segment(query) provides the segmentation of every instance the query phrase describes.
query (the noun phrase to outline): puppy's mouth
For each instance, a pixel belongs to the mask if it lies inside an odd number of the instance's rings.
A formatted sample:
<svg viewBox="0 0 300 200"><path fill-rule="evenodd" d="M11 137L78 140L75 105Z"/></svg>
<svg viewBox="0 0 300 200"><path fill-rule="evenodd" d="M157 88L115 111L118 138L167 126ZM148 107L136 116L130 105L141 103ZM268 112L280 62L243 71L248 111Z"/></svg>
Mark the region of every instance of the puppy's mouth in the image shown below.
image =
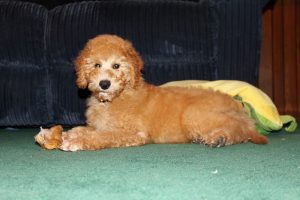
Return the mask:
<svg viewBox="0 0 300 200"><path fill-rule="evenodd" d="M99 90L99 94L109 94L110 92L106 90Z"/></svg>
<svg viewBox="0 0 300 200"><path fill-rule="evenodd" d="M111 96L110 92L106 91L100 90L98 93L97 97L99 101L103 103L107 102L111 102L112 99Z"/></svg>

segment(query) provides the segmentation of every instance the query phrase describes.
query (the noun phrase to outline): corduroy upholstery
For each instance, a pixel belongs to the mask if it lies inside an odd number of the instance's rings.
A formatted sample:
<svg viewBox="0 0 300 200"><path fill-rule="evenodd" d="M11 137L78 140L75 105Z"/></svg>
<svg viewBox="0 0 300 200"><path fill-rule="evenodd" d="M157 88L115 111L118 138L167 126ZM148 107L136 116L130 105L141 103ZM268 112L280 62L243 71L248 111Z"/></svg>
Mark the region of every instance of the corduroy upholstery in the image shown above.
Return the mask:
<svg viewBox="0 0 300 200"><path fill-rule="evenodd" d="M261 12L266 0L202 0L196 1L172 0L166 1L160 0L92 1L88 2L72 1L53 1L49 2L36 0L32 2L16 1L0 1L0 126L23 126L61 124L66 125L84 124L85 99L88 95L88 91L84 91L76 89L73 61L88 39L102 33L117 34L131 41L142 56L145 63L144 76L147 81L157 85L171 80L194 79L214 80L219 79L236 79L256 84L260 50Z"/></svg>
<svg viewBox="0 0 300 200"><path fill-rule="evenodd" d="M11 2L4 2L0 1L0 126L35 125L46 123L50 117L52 109L48 107L48 94L48 83L50 82L47 71L48 65L45 56L45 44L44 40L47 11L44 7L27 3Z"/></svg>

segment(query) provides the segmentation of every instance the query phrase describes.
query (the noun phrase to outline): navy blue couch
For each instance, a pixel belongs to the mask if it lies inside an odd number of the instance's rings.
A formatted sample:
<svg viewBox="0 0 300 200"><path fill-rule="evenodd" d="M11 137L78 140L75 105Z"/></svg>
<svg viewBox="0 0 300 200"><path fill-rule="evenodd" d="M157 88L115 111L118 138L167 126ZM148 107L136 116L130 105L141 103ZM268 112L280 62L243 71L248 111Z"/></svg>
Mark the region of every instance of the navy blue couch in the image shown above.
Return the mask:
<svg viewBox="0 0 300 200"><path fill-rule="evenodd" d="M246 81L256 85L260 55L261 33L261 21L262 9L268 0L166 0L119 0L109 1L105 0L84 2L78 1L0 1L0 126L48 126L54 124L73 125L84 124L85 99L88 95L88 91L76 89L73 61L88 39L103 33L117 34L131 41L142 56L145 63L144 76L146 81L157 85L171 80L194 79L210 80L223 79L233 79Z"/></svg>

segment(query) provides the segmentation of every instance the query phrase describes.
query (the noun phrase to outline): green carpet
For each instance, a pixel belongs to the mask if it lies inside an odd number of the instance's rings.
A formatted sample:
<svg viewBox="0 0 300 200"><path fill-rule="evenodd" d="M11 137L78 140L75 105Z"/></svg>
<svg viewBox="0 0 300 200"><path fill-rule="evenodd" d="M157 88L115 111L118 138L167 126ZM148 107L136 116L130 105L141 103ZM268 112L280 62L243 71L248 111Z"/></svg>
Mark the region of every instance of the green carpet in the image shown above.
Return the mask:
<svg viewBox="0 0 300 200"><path fill-rule="evenodd" d="M105 200L122 199L177 199L181 200L188 199L227 199L231 200L238 199L262 199L295 200L300 198L300 131L298 127L297 133L289 134L281 132L269 134L270 144L264 145L244 144L221 148L209 148L202 145L193 144L175 145L148 145L141 147L123 148L98 151L71 152L63 152L58 150L50 151L43 150L33 142L33 136L39 131L36 129L28 129L14 130L0 129L0 200L34 200L38 199L45 200L67 199L78 200L101 199Z"/></svg>

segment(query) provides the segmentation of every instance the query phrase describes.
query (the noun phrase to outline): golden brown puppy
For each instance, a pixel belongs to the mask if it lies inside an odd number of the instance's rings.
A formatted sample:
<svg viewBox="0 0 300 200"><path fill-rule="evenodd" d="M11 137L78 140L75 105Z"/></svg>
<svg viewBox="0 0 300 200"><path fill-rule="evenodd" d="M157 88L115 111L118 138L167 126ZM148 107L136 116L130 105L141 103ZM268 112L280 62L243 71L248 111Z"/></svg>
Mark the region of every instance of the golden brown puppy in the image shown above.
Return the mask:
<svg viewBox="0 0 300 200"><path fill-rule="evenodd" d="M66 151L89 150L96 150L105 148L143 145L149 143L188 143L192 142L206 144L213 147L218 147L250 141L259 144L267 144L267 138L257 133L253 120L248 117L241 104L228 95L210 90L204 89L168 88L159 88L144 82L141 73L143 62L131 43L119 37L112 35L101 35L89 40L75 62L77 75L77 84L79 88L87 88L93 93L88 101L88 107L86 113L87 125L76 127L64 133L61 127L57 126L49 130L44 129L35 137L37 142L46 149L58 148Z"/></svg>

